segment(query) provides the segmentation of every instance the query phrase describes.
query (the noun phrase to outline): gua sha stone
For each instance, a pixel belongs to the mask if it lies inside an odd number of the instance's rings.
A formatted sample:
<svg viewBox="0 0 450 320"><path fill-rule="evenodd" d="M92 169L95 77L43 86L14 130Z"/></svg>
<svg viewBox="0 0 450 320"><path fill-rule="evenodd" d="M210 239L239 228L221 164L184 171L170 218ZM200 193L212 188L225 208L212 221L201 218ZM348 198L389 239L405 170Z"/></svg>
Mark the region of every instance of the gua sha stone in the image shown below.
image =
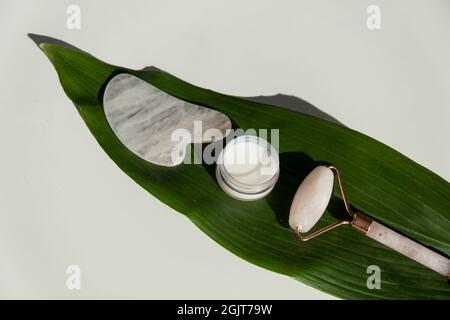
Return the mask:
<svg viewBox="0 0 450 320"><path fill-rule="evenodd" d="M289 221L289 225L295 230L298 228L300 232L304 233L309 231L317 222L325 211L330 199L333 188L334 178L334 174L330 168L323 166L318 166L305 178L299 187L294 197L290 210Z"/></svg>
<svg viewBox="0 0 450 320"><path fill-rule="evenodd" d="M107 120L113 131L121 142L134 153L145 160L155 164L166 166L175 166L183 162L183 157L172 158L173 150L180 150L184 153L186 146L190 143L204 143L211 142L211 138L206 137L202 134L194 134L194 121L201 121L202 133L209 129L218 129L224 138L226 130L231 128L231 122L227 116L217 111L189 103L168 94L148 83L130 74L123 73L112 78L105 88L103 100L104 109ZM184 129L188 130L192 139L188 141L171 140L171 135L175 129Z"/></svg>

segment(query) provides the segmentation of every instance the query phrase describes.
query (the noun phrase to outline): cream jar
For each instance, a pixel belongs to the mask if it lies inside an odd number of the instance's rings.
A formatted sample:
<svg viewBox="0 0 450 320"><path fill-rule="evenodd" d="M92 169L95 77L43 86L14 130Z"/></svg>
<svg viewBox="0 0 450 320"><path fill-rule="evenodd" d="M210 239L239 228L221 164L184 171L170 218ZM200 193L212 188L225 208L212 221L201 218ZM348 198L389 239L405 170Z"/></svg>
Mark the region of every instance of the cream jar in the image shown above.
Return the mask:
<svg viewBox="0 0 450 320"><path fill-rule="evenodd" d="M216 170L216 177L219 184L224 191L231 196L239 200L250 201L260 199L270 193L278 179L279 175L279 159L278 154L274 147L265 140L256 136L247 135L237 137L228 143L218 156Z"/></svg>

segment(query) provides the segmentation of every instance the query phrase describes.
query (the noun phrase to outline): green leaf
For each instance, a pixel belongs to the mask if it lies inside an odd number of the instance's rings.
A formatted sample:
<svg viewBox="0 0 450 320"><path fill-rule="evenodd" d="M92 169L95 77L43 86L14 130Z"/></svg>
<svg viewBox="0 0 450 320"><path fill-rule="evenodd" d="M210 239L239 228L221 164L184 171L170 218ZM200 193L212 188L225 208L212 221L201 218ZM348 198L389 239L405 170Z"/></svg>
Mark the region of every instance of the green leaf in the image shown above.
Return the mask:
<svg viewBox="0 0 450 320"><path fill-rule="evenodd" d="M432 271L349 228L343 227L305 243L298 241L286 224L290 202L299 184L309 171L321 162L331 163L341 169L350 202L355 208L400 232L448 256L450 252L450 186L448 182L391 148L363 134L334 123L282 108L262 104L200 88L183 81L161 70L136 71L107 64L84 52L54 44L42 43L41 47L55 67L64 90L75 105L90 131L103 149L118 166L137 183L161 201L183 214L205 233L225 248L243 259L261 267L283 274L338 297L356 299L450 299L450 285L444 277ZM128 72L178 98L223 112L241 129L280 128L280 148L281 176L274 190L264 199L252 202L238 201L225 194L216 183L210 166L184 164L171 168L151 164L136 156L122 145L110 128L103 111L102 98L104 87L111 77L120 72ZM332 203L320 223L319 227L335 221L342 206L339 192L335 189ZM378 265L382 269L380 290L369 290L366 285L368 275L366 270L369 265Z"/></svg>

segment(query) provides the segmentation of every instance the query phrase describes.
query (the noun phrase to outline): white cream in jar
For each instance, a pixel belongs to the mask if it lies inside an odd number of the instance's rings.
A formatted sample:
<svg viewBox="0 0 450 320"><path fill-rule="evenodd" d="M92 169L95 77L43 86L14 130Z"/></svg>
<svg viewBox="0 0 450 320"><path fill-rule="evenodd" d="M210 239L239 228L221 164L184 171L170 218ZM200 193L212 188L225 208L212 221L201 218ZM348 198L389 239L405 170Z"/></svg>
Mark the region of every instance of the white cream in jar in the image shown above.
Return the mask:
<svg viewBox="0 0 450 320"><path fill-rule="evenodd" d="M229 142L221 152L217 160L216 175L219 184L225 192L235 198L247 201L260 199L268 194L273 188L279 176L279 159L277 151L265 140L256 136L244 135L236 138Z"/></svg>

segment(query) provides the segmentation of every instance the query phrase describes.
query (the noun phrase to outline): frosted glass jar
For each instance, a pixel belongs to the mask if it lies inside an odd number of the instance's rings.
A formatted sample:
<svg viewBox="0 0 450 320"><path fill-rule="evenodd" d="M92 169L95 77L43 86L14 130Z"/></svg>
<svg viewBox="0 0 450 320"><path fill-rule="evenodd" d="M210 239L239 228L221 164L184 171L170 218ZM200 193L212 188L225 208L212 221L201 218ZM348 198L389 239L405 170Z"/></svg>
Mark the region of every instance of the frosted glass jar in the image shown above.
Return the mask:
<svg viewBox="0 0 450 320"><path fill-rule="evenodd" d="M272 190L279 176L279 159L278 154L274 147L265 140L256 136L248 135L243 135L236 138L229 142L220 153L217 160L216 173L216 177L219 184L224 191L231 196L237 199L247 201L256 200L264 197Z"/></svg>

